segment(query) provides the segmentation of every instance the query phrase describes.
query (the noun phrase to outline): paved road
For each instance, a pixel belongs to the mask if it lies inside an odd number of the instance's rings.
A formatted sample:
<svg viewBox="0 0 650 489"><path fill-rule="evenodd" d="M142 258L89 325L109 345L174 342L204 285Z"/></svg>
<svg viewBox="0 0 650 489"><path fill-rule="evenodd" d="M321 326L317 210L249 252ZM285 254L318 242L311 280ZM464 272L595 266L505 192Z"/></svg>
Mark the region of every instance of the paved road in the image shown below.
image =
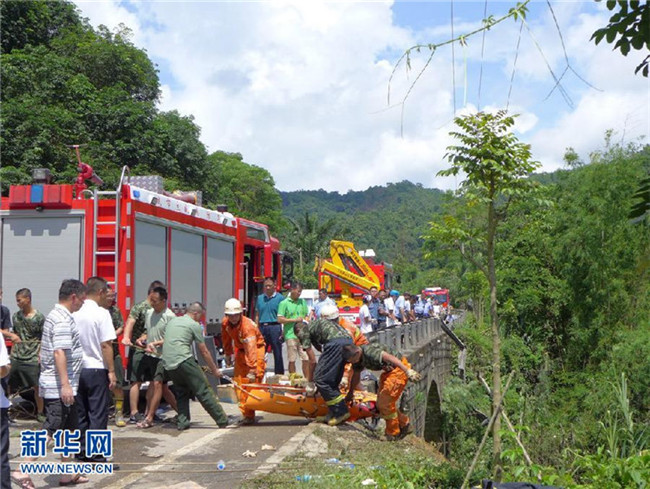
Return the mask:
<svg viewBox="0 0 650 489"><path fill-rule="evenodd" d="M244 477L266 462L271 457L278 458L278 450L295 435L305 428L308 423L305 419L258 412L258 423L253 426L219 429L198 403L192 402L192 426L190 430L178 432L173 424L161 424L147 430L138 429L131 425L124 428L113 428L114 448L114 463L121 467L111 475L91 475L91 482L82 486L89 488L201 488L237 488ZM12 468L19 462L20 446L19 433L21 429L39 429L37 425L22 420L11 428L11 445L10 449ZM58 487L59 476L33 476L36 487ZM240 415L236 404L222 403L227 414ZM258 454L255 458L246 458L242 454L248 450ZM225 462L225 470L219 471L216 464L220 459ZM263 445L272 445L277 450L261 450ZM51 453L44 461L57 461Z"/></svg>
<svg viewBox="0 0 650 489"><path fill-rule="evenodd" d="M108 425L113 431L114 464L120 467L111 475L92 475L90 483L79 486L86 488L163 488L167 489L236 488L244 477L264 464L271 457L278 458L277 450L261 450L262 445L270 445L279 449L309 423L306 419L258 412L256 425L236 428L217 429L213 421L197 402L191 402L192 426L190 430L179 432L173 424L160 424L148 430L137 429L133 424L121 429ZM20 461L20 431L26 429L41 429L41 425L29 421L19 420L10 427L10 456L12 471ZM31 476L37 487L58 487L59 476ZM221 403L228 415L241 416L236 404ZM267 354L267 375L273 375L274 366L273 355ZM57 462L57 458L49 452L43 462ZM248 450L257 453L257 457L247 458L241 455ZM224 460L226 467L222 472L217 469L218 460ZM287 365L286 348L282 348L286 371ZM232 375L232 369L224 369L224 373ZM301 364L297 361L297 370L301 373Z"/></svg>

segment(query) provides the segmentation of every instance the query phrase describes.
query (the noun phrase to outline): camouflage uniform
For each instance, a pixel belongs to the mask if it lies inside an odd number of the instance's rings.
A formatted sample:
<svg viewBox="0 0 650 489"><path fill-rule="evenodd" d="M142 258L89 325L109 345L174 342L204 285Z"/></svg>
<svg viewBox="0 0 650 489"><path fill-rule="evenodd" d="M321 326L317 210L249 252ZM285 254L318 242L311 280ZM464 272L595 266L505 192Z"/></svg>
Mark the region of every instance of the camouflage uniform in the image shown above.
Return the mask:
<svg viewBox="0 0 650 489"><path fill-rule="evenodd" d="M129 317L135 319L135 323L132 332L131 342L135 342L140 336L145 333L146 329L145 321L146 319L146 314L148 310L152 309L152 306L146 300L141 302L134 305L130 310Z"/></svg>
<svg viewBox="0 0 650 489"><path fill-rule="evenodd" d="M323 319L318 319L303 327L298 335L302 347L306 350L313 346L322 353L314 372L314 381L320 393L325 400L332 418L337 418L347 413L348 409L344 401L344 397L338 389L344 372L345 362L342 356L342 346L353 343L352 338L345 329L335 322Z"/></svg>
<svg viewBox="0 0 650 489"><path fill-rule="evenodd" d="M395 367L391 364L386 363L382 359L382 353L385 352L396 357L396 358L401 359L403 355L398 350L394 350L387 346L379 343L371 343L359 346L361 347L363 354L361 361L352 367L356 370L361 370L365 369L378 371L379 370L390 371Z"/></svg>
<svg viewBox="0 0 650 489"><path fill-rule="evenodd" d="M45 318L43 314L37 311L31 318L25 317L21 310L13 314L13 332L21 338L22 342L13 345L11 352L11 360L12 366L8 381L12 391L16 392L34 386L38 386L40 369L38 356Z"/></svg>
<svg viewBox="0 0 650 489"><path fill-rule="evenodd" d="M150 304L146 300L134 305L129 313L129 317L135 319L135 323L133 327L131 339L132 343L133 343L145 333L146 329L145 321L147 311L152 308ZM144 351L136 348L129 348L129 377L131 382L142 382L140 372L140 364L144 356Z"/></svg>
<svg viewBox="0 0 650 489"><path fill-rule="evenodd" d="M122 388L125 384L122 358L120 352L118 343L116 340L113 344L114 367L116 378L116 388ZM112 305L108 310L110 314L114 328L116 331L124 326L123 316L118 306Z"/></svg>

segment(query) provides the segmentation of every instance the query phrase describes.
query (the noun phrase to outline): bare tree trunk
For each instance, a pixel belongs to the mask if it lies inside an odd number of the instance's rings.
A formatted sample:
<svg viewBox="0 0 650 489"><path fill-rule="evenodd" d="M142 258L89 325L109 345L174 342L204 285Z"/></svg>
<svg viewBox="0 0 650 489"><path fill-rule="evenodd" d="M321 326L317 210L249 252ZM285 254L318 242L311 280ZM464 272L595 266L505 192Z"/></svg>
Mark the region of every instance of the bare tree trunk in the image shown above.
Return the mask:
<svg viewBox="0 0 650 489"><path fill-rule="evenodd" d="M493 413L497 411L501 403L501 383L500 360L500 345L499 324L497 312L497 291L495 261L495 241L497 221L493 200L489 202L488 215L487 251L488 267L488 279L490 291L490 309L493 347L492 350L492 391L493 395L492 402L492 409ZM500 482L502 474L501 459L501 441L500 437L501 419L498 415L492 427L493 443L493 476L496 482Z"/></svg>

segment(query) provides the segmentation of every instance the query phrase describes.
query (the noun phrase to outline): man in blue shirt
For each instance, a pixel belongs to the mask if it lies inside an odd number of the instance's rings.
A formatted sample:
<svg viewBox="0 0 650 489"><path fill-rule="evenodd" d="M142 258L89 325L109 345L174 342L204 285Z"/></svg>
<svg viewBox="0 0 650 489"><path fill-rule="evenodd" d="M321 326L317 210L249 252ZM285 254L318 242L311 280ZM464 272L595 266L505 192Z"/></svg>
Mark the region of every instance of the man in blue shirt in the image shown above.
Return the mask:
<svg viewBox="0 0 650 489"><path fill-rule="evenodd" d="M276 291L276 280L272 277L265 277L263 284L264 289L264 293L257 297L255 322L257 323L264 338L266 345L270 345L274 356L274 371L276 375L284 375L284 367L282 353L282 325L278 322L277 315L280 302L284 301L284 296Z"/></svg>
<svg viewBox="0 0 650 489"><path fill-rule="evenodd" d="M323 306L329 304L336 305L335 301L328 297L328 292L326 288L320 288L318 294L318 300L314 306L314 312L316 319L320 318L320 312Z"/></svg>

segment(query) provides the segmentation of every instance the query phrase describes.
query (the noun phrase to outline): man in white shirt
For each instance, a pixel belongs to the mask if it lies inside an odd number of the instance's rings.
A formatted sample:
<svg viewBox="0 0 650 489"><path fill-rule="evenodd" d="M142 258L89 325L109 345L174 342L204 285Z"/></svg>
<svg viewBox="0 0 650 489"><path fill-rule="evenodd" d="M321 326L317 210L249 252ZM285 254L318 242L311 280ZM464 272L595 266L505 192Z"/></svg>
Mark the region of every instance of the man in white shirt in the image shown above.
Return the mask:
<svg viewBox="0 0 650 489"><path fill-rule="evenodd" d="M439 303L438 299L434 299L433 301L432 312L433 317L438 318L442 317L441 316L442 307Z"/></svg>
<svg viewBox="0 0 650 489"><path fill-rule="evenodd" d="M115 385L116 379L114 366L112 342L116 340L115 331L110 314L106 308L108 293L108 285L105 279L98 277L91 277L86 281L87 297L81 309L72 315L78 328L80 341L83 349L83 362L76 399L78 410L81 446L82 450L78 458L85 459L85 431L90 430L106 430L108 423L108 408L110 401L110 392ZM105 461L99 459L94 461Z"/></svg>
<svg viewBox="0 0 650 489"><path fill-rule="evenodd" d="M395 302L394 298L398 297L399 293L395 290L391 290L389 295L384 301L384 305L387 313L386 318L386 327L391 327L400 324L395 315Z"/></svg>
<svg viewBox="0 0 650 489"><path fill-rule="evenodd" d="M4 389L0 388L0 488L11 487L9 456L9 429L8 410L10 403L4 393ZM4 337L0 336L0 378L6 378L10 370L10 362L5 344Z"/></svg>
<svg viewBox="0 0 650 489"><path fill-rule="evenodd" d="M360 327L359 325L360 330L363 334L367 334L373 332L373 321L374 321L371 315L369 307L369 303L372 301L372 297L369 295L364 295L363 300L363 304L359 311Z"/></svg>
<svg viewBox="0 0 650 489"><path fill-rule="evenodd" d="M398 291L392 290L391 295L395 302L395 308L394 313L397 320L402 323L407 322L408 320L406 313L405 297L402 295L400 295Z"/></svg>

